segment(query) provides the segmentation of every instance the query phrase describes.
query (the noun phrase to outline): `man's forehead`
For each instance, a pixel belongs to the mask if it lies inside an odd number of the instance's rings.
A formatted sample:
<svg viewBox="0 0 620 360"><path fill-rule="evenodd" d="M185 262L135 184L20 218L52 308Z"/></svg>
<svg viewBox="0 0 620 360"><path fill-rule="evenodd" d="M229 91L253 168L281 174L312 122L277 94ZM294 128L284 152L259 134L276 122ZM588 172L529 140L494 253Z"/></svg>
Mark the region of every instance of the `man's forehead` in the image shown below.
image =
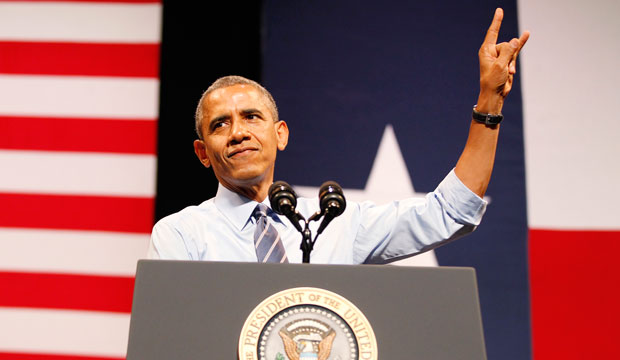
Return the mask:
<svg viewBox="0 0 620 360"><path fill-rule="evenodd" d="M268 110L268 102L264 95L253 86L244 84L240 84L218 89L210 93L203 104L203 110L208 113L209 112L229 111L238 106L244 107L261 108Z"/></svg>

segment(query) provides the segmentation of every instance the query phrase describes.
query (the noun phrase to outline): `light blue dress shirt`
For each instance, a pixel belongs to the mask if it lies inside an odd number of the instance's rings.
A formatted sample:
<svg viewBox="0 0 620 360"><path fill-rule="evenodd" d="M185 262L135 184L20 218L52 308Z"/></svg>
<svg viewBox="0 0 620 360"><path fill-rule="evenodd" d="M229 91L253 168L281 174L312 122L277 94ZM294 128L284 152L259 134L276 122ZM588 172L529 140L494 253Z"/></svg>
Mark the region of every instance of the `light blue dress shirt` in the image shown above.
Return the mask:
<svg viewBox="0 0 620 360"><path fill-rule="evenodd" d="M378 206L370 202L348 202L344 213L332 221L318 238L311 255L311 263L348 264L373 263L386 263L433 249L474 230L480 222L488 203L470 191L458 178L452 170L433 193L427 194L424 200L416 199L406 199ZM148 258L161 259L257 262L254 246L255 219L251 216L257 203L231 191L220 185L216 196L197 206L191 206L162 219L154 226L148 253ZM300 249L301 235L286 218L271 211L271 221L278 230L291 263L302 263L302 253ZM307 218L319 209L318 199L298 198L297 210ZM320 222L312 222L313 237ZM262 202L270 207L268 199Z"/></svg>

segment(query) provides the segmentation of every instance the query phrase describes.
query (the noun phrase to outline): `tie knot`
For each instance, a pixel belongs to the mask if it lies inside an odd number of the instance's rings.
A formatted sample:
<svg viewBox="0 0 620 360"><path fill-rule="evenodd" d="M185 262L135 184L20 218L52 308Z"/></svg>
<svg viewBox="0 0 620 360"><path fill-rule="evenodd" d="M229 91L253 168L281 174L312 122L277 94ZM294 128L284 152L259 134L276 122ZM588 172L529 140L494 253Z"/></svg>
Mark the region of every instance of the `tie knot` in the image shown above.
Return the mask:
<svg viewBox="0 0 620 360"><path fill-rule="evenodd" d="M259 203L256 207L253 213L254 218L257 219L261 218L262 217L267 217L268 210L269 208L265 205L261 203Z"/></svg>

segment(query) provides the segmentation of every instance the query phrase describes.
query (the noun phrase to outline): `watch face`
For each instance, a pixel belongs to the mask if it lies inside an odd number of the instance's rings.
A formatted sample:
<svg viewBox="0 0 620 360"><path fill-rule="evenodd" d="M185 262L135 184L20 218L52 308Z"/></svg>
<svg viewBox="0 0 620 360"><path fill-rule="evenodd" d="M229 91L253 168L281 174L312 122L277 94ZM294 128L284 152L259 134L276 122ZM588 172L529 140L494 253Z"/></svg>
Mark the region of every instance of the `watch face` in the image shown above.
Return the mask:
<svg viewBox="0 0 620 360"><path fill-rule="evenodd" d="M503 117L502 115L488 115L487 117L486 124L491 125L495 125L499 124L502 121Z"/></svg>

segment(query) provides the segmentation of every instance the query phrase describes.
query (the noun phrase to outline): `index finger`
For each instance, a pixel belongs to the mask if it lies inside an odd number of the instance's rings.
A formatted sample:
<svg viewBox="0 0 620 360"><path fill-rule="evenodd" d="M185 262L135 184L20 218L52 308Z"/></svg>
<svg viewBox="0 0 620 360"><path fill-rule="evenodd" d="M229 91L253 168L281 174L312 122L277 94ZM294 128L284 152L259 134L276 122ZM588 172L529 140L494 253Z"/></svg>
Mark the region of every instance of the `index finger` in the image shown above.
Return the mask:
<svg viewBox="0 0 620 360"><path fill-rule="evenodd" d="M503 11L501 8L497 8L495 12L494 17L485 37L484 44L488 44L495 45L497 41L498 36L502 21L503 17Z"/></svg>

